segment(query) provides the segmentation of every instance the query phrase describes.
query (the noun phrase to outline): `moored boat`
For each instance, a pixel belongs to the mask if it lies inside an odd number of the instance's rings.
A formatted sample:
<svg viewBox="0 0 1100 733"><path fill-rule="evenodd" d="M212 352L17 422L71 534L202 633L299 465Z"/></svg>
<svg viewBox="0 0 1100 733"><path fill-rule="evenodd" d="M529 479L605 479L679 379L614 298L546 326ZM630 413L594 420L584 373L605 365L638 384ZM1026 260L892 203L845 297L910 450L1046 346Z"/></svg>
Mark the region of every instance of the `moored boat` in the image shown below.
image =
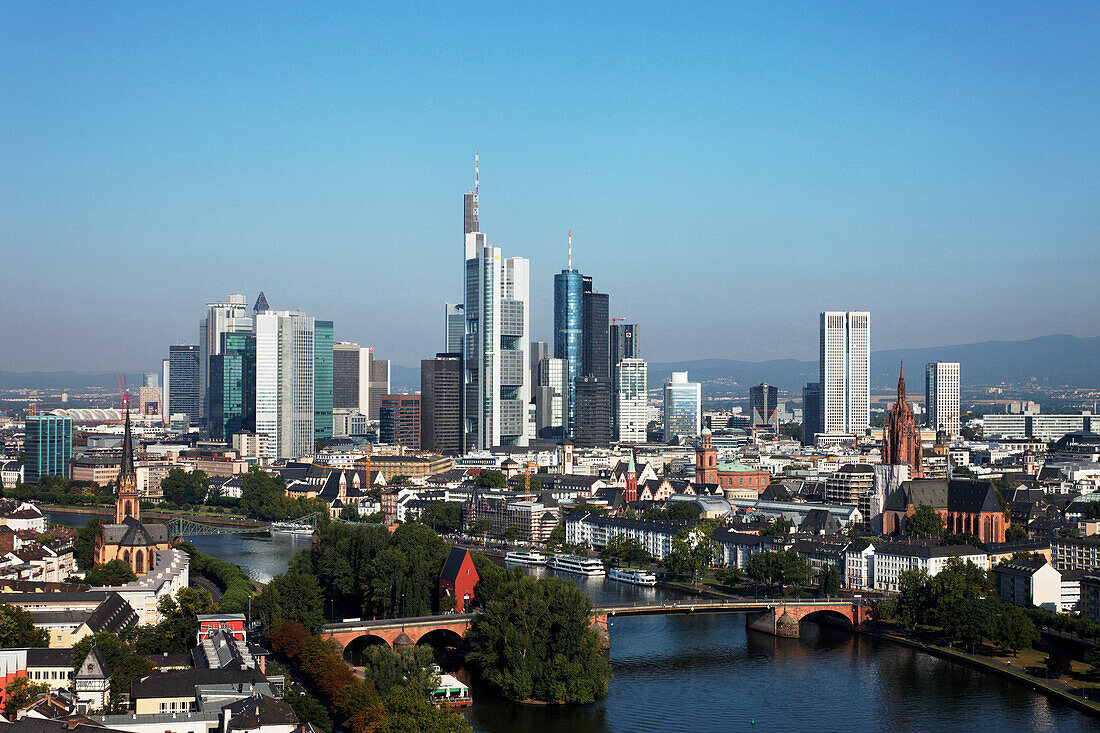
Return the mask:
<svg viewBox="0 0 1100 733"><path fill-rule="evenodd" d="M612 568L608 575L609 579L631 584L645 586L655 586L657 581L655 573L637 569L623 568Z"/></svg>
<svg viewBox="0 0 1100 733"><path fill-rule="evenodd" d="M551 558L547 563L548 567L558 571L592 577L604 576L606 572L604 566L599 560L570 555L560 555Z"/></svg>
<svg viewBox="0 0 1100 733"><path fill-rule="evenodd" d="M531 550L532 551L515 551L507 553L505 557L505 562L509 563L538 566L547 565L547 557L540 552Z"/></svg>

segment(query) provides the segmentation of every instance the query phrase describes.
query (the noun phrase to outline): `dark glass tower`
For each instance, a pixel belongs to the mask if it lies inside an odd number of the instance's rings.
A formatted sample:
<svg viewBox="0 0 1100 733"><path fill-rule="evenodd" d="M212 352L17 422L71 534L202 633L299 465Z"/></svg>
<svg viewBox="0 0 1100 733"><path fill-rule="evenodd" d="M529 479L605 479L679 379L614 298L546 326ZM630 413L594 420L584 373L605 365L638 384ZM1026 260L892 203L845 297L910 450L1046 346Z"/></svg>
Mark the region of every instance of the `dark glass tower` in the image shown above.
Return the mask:
<svg viewBox="0 0 1100 733"><path fill-rule="evenodd" d="M243 431L255 432L256 423L256 346L255 335L248 333L221 333L220 353L210 357L210 432L213 439L230 442L234 434Z"/></svg>
<svg viewBox="0 0 1100 733"><path fill-rule="evenodd" d="M565 382L568 392L563 401L563 419L566 437L572 437L574 428L575 378L583 376L584 340L584 312L583 277L577 270L564 270L554 276L554 358L565 360Z"/></svg>
<svg viewBox="0 0 1100 733"><path fill-rule="evenodd" d="M334 380L333 321L316 320L314 327L314 428L315 440L331 438L333 425L333 396Z"/></svg>

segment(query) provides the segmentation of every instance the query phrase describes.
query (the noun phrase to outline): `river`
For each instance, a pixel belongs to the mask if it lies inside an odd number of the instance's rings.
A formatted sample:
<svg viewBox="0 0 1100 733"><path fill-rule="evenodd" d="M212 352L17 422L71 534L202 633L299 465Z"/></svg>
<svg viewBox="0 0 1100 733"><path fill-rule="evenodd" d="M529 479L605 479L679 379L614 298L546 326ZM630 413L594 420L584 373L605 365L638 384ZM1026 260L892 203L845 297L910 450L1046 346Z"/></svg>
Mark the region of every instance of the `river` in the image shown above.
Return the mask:
<svg viewBox="0 0 1100 733"><path fill-rule="evenodd" d="M804 624L801 639L783 639L747 630L741 614L698 614L692 615L613 618L610 629L613 678L608 697L592 705L561 707L515 705L475 691L476 704L465 713L477 732L593 733L727 731L899 731L929 733L947 730L1002 731L1056 730L1062 732L1097 730L1097 722L1074 708L1005 679L894 644L832 628ZM307 536L225 535L193 538L201 551L240 565L254 580L265 581L284 570L294 553L310 544ZM562 575L576 581L595 603L679 597L668 590L632 586L604 579L581 579ZM50 511L50 520L81 527L90 517Z"/></svg>

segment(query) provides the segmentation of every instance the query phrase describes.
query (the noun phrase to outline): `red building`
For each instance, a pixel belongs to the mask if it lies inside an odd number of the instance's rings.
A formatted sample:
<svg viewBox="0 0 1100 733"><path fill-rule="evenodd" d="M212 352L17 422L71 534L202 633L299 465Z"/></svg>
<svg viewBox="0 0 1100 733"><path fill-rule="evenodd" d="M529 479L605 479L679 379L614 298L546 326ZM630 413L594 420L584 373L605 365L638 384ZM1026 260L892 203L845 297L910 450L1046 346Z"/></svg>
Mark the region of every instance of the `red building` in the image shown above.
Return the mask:
<svg viewBox="0 0 1100 733"><path fill-rule="evenodd" d="M929 506L942 518L947 534L974 534L982 542L1004 542L1010 519L1001 506L992 482L987 480L939 479L922 479L904 482L899 489L886 499L883 515L883 529L888 534L903 534L907 519L923 506Z"/></svg>
<svg viewBox="0 0 1100 733"><path fill-rule="evenodd" d="M712 434L709 428L703 428L699 440L699 446L696 451L695 478L695 483L712 485L718 483L717 451L713 448Z"/></svg>
<svg viewBox="0 0 1100 733"><path fill-rule="evenodd" d="M241 641L246 641L245 622L245 614L239 613L235 614L202 614L197 616L198 626L195 643L200 645L204 640L213 636L219 631L223 631Z"/></svg>
<svg viewBox="0 0 1100 733"><path fill-rule="evenodd" d="M475 587L479 579L471 554L466 549L452 548L445 562L438 581L438 591L440 599L447 595L453 596L455 600L455 613L463 613L468 612L475 597Z"/></svg>
<svg viewBox="0 0 1100 733"><path fill-rule="evenodd" d="M911 479L923 478L922 461L922 450L919 429L916 425L915 415L907 399L903 368L902 364L898 383L897 400L888 412L883 438L881 463L889 465L907 464L910 468L909 475Z"/></svg>

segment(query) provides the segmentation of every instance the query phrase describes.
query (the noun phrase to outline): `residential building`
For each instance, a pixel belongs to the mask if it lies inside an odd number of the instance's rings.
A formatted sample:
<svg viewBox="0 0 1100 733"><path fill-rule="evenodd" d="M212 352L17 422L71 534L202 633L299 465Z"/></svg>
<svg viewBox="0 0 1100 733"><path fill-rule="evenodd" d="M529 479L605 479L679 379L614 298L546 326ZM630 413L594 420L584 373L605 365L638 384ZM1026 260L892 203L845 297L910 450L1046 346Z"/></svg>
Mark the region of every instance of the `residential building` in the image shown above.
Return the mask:
<svg viewBox="0 0 1100 733"><path fill-rule="evenodd" d="M750 426L755 429L766 429L774 431L778 431L778 387L762 383L750 388Z"/></svg>
<svg viewBox="0 0 1100 733"><path fill-rule="evenodd" d="M313 452L315 437L314 422L315 370L314 336L315 318L294 312L266 310L256 315L256 433L267 438L261 444L262 458L271 459L293 458Z"/></svg>
<svg viewBox="0 0 1100 733"><path fill-rule="evenodd" d="M190 426L201 425L202 405L202 394L200 390L200 351L198 345L171 345L169 349L169 357L167 363L167 375L165 379L165 413L169 417L179 414L186 415Z"/></svg>
<svg viewBox="0 0 1100 733"><path fill-rule="evenodd" d="M611 400L612 388L610 379L593 376L585 376L575 379L575 430L574 445L579 448L601 448L608 447L614 439L614 428L611 410Z"/></svg>
<svg viewBox="0 0 1100 733"><path fill-rule="evenodd" d="M819 380L822 392L823 432L848 435L865 435L869 424L870 314L865 311L825 311L820 314Z"/></svg>
<svg viewBox="0 0 1100 733"><path fill-rule="evenodd" d="M1002 601L1025 608L1038 607L1057 613L1063 612L1061 605L1061 574L1044 559L1032 560L1021 559L1004 562L993 567L995 585Z"/></svg>
<svg viewBox="0 0 1100 733"><path fill-rule="evenodd" d="M316 320L314 326L314 440L324 440L332 437L334 386L334 359L333 322L326 320Z"/></svg>
<svg viewBox="0 0 1100 733"><path fill-rule="evenodd" d="M420 449L446 455L459 455L463 453L462 439L463 435L462 414L462 358L460 353L438 353L434 359L421 361L420 428Z"/></svg>
<svg viewBox="0 0 1100 733"><path fill-rule="evenodd" d="M207 427L210 416L210 358L221 353L222 334L230 332L252 332L254 323L248 313L246 297L240 294L230 294L224 301L207 303L206 317L199 323L198 387L201 403L201 423ZM266 305L266 297L262 300ZM258 298L257 305L261 304Z"/></svg>
<svg viewBox="0 0 1100 733"><path fill-rule="evenodd" d="M421 395L384 395L380 402L380 427L379 438L381 443L403 446L412 450L420 450L421 420Z"/></svg>
<svg viewBox="0 0 1100 733"><path fill-rule="evenodd" d="M1092 572L1100 569L1100 535L1069 538L1055 536L1051 543L1052 563L1056 569L1062 571L1083 570ZM1086 592L1082 586L1082 595Z"/></svg>
<svg viewBox="0 0 1100 733"><path fill-rule="evenodd" d="M879 591L898 592L900 575L909 570L924 570L933 577L946 567L948 561L952 558L958 558L964 562L970 563L984 570L988 569L987 553L976 548L964 545L941 546L937 544L898 542L882 542L875 544L873 567L873 588Z"/></svg>
<svg viewBox="0 0 1100 733"><path fill-rule="evenodd" d="M614 393L613 397L615 437L619 442L642 443L647 442L648 412L648 364L640 358L626 357L618 361L614 367Z"/></svg>
<svg viewBox="0 0 1100 733"><path fill-rule="evenodd" d="M694 523L687 522L652 521L605 516L593 514L575 512L564 519L567 543L584 545L595 550L603 549L615 537L635 540L658 561L663 560L671 553L673 542L680 532Z"/></svg>
<svg viewBox="0 0 1100 733"><path fill-rule="evenodd" d="M1095 623L1100 621L1100 575L1086 574L1080 579L1080 599L1079 604L1081 617Z"/></svg>
<svg viewBox="0 0 1100 733"><path fill-rule="evenodd" d="M73 436L73 420L70 416L48 415L30 415L25 419L24 458L23 469L24 481L29 484L37 484L42 476L48 475L69 476L69 463L72 456Z"/></svg>
<svg viewBox="0 0 1100 733"><path fill-rule="evenodd" d="M227 332L221 334L222 341L218 354L210 357L210 416L209 425L211 438L230 442L233 434L242 431L254 431L256 415L256 339L253 333Z"/></svg>
<svg viewBox="0 0 1100 733"><path fill-rule="evenodd" d="M952 438L960 435L960 364L949 362L930 362L925 367L925 382L926 390L925 399L926 425L937 432L942 431Z"/></svg>
<svg viewBox="0 0 1100 733"><path fill-rule="evenodd" d="M667 443L680 436L693 437L698 436L702 426L701 395L701 384L688 381L688 372L673 372L669 380L664 384L663 415L664 439Z"/></svg>

